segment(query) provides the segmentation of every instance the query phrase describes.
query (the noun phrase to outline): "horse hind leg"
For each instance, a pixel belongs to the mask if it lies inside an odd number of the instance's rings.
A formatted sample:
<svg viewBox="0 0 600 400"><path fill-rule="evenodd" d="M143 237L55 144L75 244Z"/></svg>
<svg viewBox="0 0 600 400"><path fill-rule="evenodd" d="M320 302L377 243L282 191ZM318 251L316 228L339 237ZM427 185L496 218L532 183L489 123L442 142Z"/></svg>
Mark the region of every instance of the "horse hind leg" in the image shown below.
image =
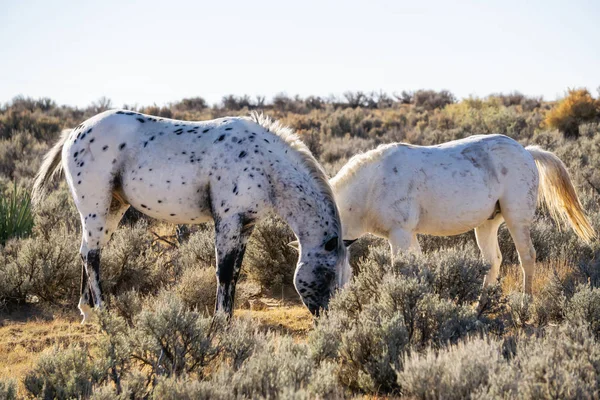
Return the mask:
<svg viewBox="0 0 600 400"><path fill-rule="evenodd" d="M405 251L409 251L414 254L421 254L421 250L416 234L407 230L403 229L394 229L390 234L388 239L391 247L392 255L392 262L397 255Z"/></svg>
<svg viewBox="0 0 600 400"><path fill-rule="evenodd" d="M501 203L502 213L506 221L507 226L513 240L518 253L523 275L523 292L528 295L532 295L532 283L536 258L536 252L532 242L530 232L535 210L535 203L531 204L527 207L527 201L521 198L519 202L513 202L516 206L512 208Z"/></svg>
<svg viewBox="0 0 600 400"><path fill-rule="evenodd" d="M491 266L484 280L484 287L485 287L496 282L498 278L500 266L502 262L502 255L499 247L498 238L498 232L499 226L505 221L501 215L496 215L492 220L488 220L474 230L478 246L484 259L491 264Z"/></svg>
<svg viewBox="0 0 600 400"><path fill-rule="evenodd" d="M123 215L130 206L118 197L112 196L97 202L93 202L93 207L82 204L78 207L80 212L83 226L82 241L80 252L83 264L82 266L81 295L79 303L79 308L83 316L83 322L89 319L92 307L101 307L103 302L100 278L100 261L101 249L110 239Z"/></svg>

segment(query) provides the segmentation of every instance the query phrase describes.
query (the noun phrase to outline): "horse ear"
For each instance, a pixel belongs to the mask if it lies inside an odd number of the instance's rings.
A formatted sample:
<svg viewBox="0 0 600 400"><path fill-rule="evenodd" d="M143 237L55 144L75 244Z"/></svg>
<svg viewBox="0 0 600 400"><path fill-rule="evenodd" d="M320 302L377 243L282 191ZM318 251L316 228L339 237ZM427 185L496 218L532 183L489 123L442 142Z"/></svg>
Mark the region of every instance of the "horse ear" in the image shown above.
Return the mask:
<svg viewBox="0 0 600 400"><path fill-rule="evenodd" d="M354 243L357 239L352 239L354 240L343 240L344 243L346 247L348 247Z"/></svg>
<svg viewBox="0 0 600 400"><path fill-rule="evenodd" d="M297 241L293 241L289 243L288 242L288 246L289 246L299 251L299 242Z"/></svg>

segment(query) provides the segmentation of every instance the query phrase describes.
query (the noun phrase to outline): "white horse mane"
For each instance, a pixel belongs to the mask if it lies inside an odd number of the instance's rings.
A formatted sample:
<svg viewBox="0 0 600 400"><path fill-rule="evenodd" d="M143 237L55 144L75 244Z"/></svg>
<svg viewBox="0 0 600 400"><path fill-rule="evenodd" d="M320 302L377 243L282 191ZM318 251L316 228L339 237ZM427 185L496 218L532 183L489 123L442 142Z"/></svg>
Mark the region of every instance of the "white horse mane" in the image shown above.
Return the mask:
<svg viewBox="0 0 600 400"><path fill-rule="evenodd" d="M355 175L363 165L375 162L379 160L387 149L407 144L399 143L392 143L390 144L380 144L377 148L361 153L354 155L339 171L331 180L331 186L337 186L342 185Z"/></svg>
<svg viewBox="0 0 600 400"><path fill-rule="evenodd" d="M315 179L318 187L326 200L330 201L334 206L335 220L339 220L339 214L332 189L328 180L327 175L321 166L317 161L310 150L306 145L292 129L282 124L278 121L273 119L261 112L252 111L249 118L251 120L282 139L285 143L289 145L299 157L302 163L307 169L311 177ZM341 235L341 226L333 226Z"/></svg>

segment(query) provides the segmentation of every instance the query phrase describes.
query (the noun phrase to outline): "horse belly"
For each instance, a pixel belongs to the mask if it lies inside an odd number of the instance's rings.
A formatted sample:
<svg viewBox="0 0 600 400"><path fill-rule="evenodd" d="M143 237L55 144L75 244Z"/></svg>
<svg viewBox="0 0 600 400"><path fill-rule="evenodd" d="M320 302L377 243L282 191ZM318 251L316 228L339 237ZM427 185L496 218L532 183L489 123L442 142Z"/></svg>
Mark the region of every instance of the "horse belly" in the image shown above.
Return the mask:
<svg viewBox="0 0 600 400"><path fill-rule="evenodd" d="M144 171L132 169L126 171L122 176L121 191L129 204L141 212L153 218L173 223L184 224L189 224L206 222L212 219L209 196L208 180L202 176L202 172L196 169L173 171L168 168L152 175L152 171Z"/></svg>
<svg viewBox="0 0 600 400"><path fill-rule="evenodd" d="M468 179L462 180L458 179L447 179L443 184L441 179L437 186L428 190L424 196L420 196L420 215L417 229L419 233L441 236L447 236L465 233L479 226L492 216L499 198L499 186L491 187L483 180L476 176L470 175Z"/></svg>

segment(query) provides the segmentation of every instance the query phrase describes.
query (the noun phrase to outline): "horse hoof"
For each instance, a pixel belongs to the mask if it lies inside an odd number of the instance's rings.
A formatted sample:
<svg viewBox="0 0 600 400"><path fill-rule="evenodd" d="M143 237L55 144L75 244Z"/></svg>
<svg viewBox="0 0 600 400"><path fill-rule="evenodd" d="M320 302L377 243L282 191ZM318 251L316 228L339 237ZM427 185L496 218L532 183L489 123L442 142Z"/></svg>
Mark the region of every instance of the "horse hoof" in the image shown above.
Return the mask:
<svg viewBox="0 0 600 400"><path fill-rule="evenodd" d="M81 324L85 324L85 323L90 321L91 313L92 310L90 306L88 305L80 305L79 308L81 313L83 317Z"/></svg>

